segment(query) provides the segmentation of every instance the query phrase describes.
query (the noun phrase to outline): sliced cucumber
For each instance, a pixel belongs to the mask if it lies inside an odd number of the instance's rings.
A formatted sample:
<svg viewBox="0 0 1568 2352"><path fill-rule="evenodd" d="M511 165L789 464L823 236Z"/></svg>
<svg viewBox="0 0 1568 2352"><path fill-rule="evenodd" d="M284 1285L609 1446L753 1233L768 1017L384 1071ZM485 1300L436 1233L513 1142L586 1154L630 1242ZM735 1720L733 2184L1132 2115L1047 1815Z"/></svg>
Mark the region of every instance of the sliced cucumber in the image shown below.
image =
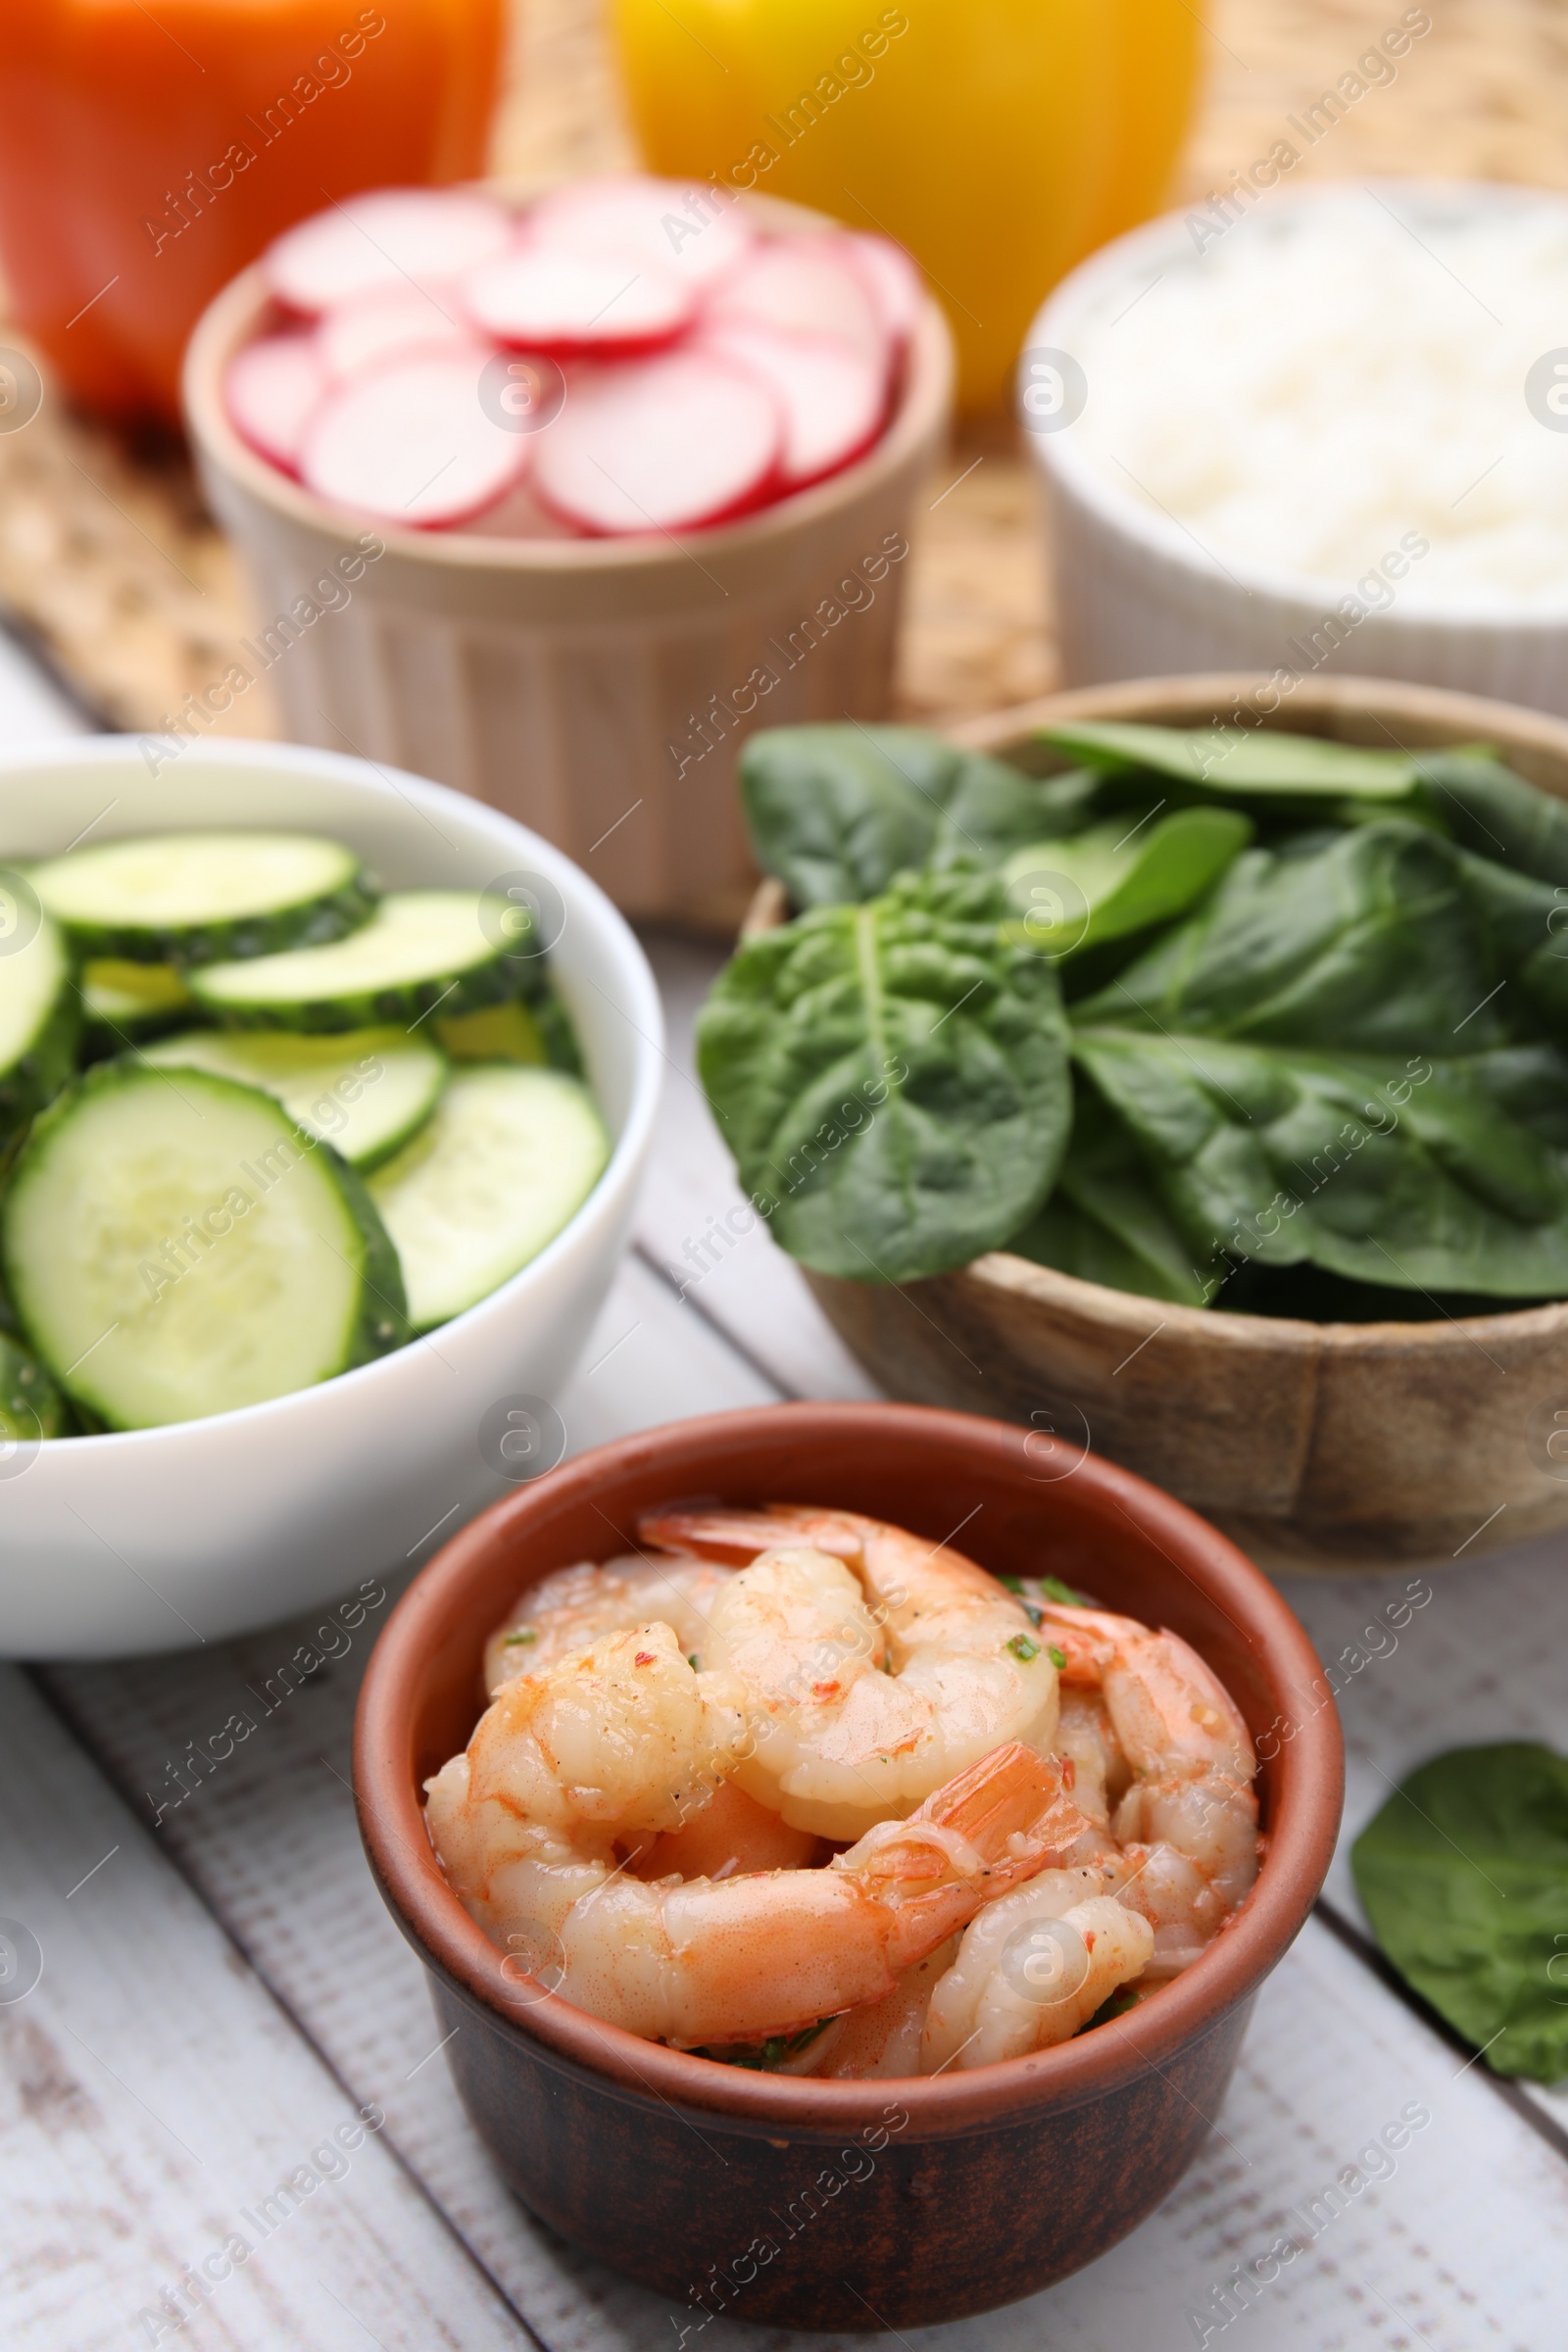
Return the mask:
<svg viewBox="0 0 1568 2352"><path fill-rule="evenodd" d="M456 1061L498 1061L552 1066L581 1076L583 1066L569 1019L559 998L551 991L530 1004L519 999L435 1022L443 1049Z"/></svg>
<svg viewBox="0 0 1568 2352"><path fill-rule="evenodd" d="M361 1173L379 1164L416 1133L433 1109L450 1068L446 1056L420 1034L410 1038L400 1027L382 1027L327 1037L308 1037L290 1033L195 1030L163 1040L145 1050L144 1060L156 1066L198 1068L273 1094L300 1127L331 1144Z"/></svg>
<svg viewBox="0 0 1568 2352"><path fill-rule="evenodd" d="M30 937L11 954L0 953L0 1144L18 1131L53 1097L72 1075L81 1009L64 938L45 914Z"/></svg>
<svg viewBox="0 0 1568 2352"><path fill-rule="evenodd" d="M113 1051L163 1030L191 1012L191 1001L181 971L174 965L103 958L86 962L79 983L85 1019L96 1040Z"/></svg>
<svg viewBox="0 0 1568 2352"><path fill-rule="evenodd" d="M69 1433L69 1414L61 1394L37 1360L14 1341L0 1334L0 1475L11 1456L10 1449L45 1438L55 1438Z"/></svg>
<svg viewBox="0 0 1568 2352"><path fill-rule="evenodd" d="M427 1127L369 1181L368 1189L399 1251L414 1328L427 1331L476 1303L527 1263L560 1232L592 1191L609 1159L609 1142L599 1110L581 1084L558 1071L503 1064L477 1064L455 1071Z"/></svg>
<svg viewBox="0 0 1568 2352"><path fill-rule="evenodd" d="M464 890L389 894L359 932L329 945L249 960L218 964L192 976L193 994L227 1025L287 1028L315 1032L340 1032L395 1020L411 1024L440 1006L449 1016L504 1000L515 992L514 974L507 959L511 942L491 940L481 926L481 894Z"/></svg>
<svg viewBox="0 0 1568 2352"><path fill-rule="evenodd" d="M339 842L307 833L232 832L146 835L72 852L31 868L30 878L44 906L85 956L188 965L258 956L337 939L365 922L376 900L356 853Z"/></svg>
<svg viewBox="0 0 1568 2352"><path fill-rule="evenodd" d="M534 1006L551 1066L580 1077L585 1076L585 1067L571 1020L562 1000L553 991Z"/></svg>
<svg viewBox="0 0 1568 2352"><path fill-rule="evenodd" d="M135 1429L204 1417L309 1387L400 1345L409 1330L394 1250L359 1179L329 1149L301 1134L270 1095L201 1071L184 1071L176 1088L165 1072L128 1058L100 1065L71 1086L36 1122L17 1159L0 1221L0 1256L24 1336L63 1389L111 1428Z"/></svg>
<svg viewBox="0 0 1568 2352"><path fill-rule="evenodd" d="M498 1061L529 1065L547 1065L549 1058L543 1034L531 1007L515 1000L433 1022L443 1049L456 1062Z"/></svg>

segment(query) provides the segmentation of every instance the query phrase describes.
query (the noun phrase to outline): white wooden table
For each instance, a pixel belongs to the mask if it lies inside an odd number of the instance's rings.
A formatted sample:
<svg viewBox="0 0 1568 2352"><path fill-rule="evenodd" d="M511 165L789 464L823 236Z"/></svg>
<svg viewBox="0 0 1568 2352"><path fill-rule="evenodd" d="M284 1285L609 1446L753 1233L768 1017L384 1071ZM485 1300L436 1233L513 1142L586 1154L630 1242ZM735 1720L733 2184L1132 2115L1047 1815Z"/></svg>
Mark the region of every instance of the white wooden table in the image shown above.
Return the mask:
<svg viewBox="0 0 1568 2352"><path fill-rule="evenodd" d="M180 1759L293 1650L313 1622L130 1664L36 1671L0 1666L0 1911L37 1938L43 1974L26 1998L0 2006L0 2345L4 2352L81 2352L150 2343L337 2352L477 2352L535 2343L556 2352L679 2352L675 2308L555 2239L503 2189L465 2121L441 2057L421 1969L384 1913L361 1856L347 1775L357 1680L383 1610L219 1769L176 1805ZM1498 2083L1379 1973L1342 1856L1317 1914L1260 1997L1238 2076L1196 2167L1128 2242L1059 2288L977 2324L923 2332L922 2352L1153 2352L1222 2342L1260 2352L1557 2352L1568 2340L1568 2096ZM705 1273L701 1239L739 1198L690 1070L690 1021L718 957L687 943L652 940L673 1032L661 1136L630 1256L560 1403L572 1450L663 1419L788 1397L873 1394L763 1231L752 1231ZM1343 1703L1350 1759L1347 1842L1409 1764L1452 1742L1530 1735L1568 1743L1568 1558L1548 1543L1432 1575L1433 1595L1386 1656L1351 1679ZM1289 1592L1326 1659L1335 1659L1405 1579L1293 1583ZM1429 2113L1396 2165L1309 2237L1311 2204L1404 2108ZM20 655L0 640L0 743L77 723ZM1272 2285L1226 2305L1225 2281L1288 2230L1304 2249ZM261 2200L308 2165L310 2192L264 2235ZM331 2135L366 2115L384 2120L346 2154ZM237 2231L254 2251L234 2268L221 2249ZM756 2335L721 2323L737 2352Z"/></svg>

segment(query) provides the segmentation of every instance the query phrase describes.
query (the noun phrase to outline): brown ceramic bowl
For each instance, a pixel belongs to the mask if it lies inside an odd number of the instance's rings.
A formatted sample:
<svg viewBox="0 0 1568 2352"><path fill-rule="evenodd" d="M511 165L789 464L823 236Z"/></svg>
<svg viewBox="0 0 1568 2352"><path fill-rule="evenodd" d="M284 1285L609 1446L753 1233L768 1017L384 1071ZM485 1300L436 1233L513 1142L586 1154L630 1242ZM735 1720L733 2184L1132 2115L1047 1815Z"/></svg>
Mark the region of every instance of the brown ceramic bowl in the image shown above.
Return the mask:
<svg viewBox="0 0 1568 2352"><path fill-rule="evenodd" d="M1057 1441L967 1414L892 1404L802 1404L728 1413L659 1428L591 1451L487 1510L425 1567L389 1620L370 1660L358 1711L355 1773L363 1838L385 1901L427 1966L458 2089L488 2151L523 2202L564 2237L678 2301L751 2322L840 2330L908 2328L978 2314L1049 2285L1104 2252L1160 2204L1195 2155L1221 2104L1257 1988L1297 1936L1326 1873L1340 1818L1344 1762L1337 1716L1307 1636L1267 1579L1193 1511L1096 1454L1066 1456ZM523 1588L562 1563L625 1550L651 1505L700 1494L750 1505L777 1499L833 1503L902 1523L939 1542L961 1526L963 1548L998 1573L1056 1572L1108 1605L1179 1631L1209 1660L1236 1697L1260 1743L1268 1854L1252 1896L1201 1960L1133 2012L1040 2055L939 2076L859 2082L760 2075L654 2044L590 2017L520 1973L467 1916L446 1884L423 1830L421 1782L466 1742L482 1704L483 1641Z"/></svg>

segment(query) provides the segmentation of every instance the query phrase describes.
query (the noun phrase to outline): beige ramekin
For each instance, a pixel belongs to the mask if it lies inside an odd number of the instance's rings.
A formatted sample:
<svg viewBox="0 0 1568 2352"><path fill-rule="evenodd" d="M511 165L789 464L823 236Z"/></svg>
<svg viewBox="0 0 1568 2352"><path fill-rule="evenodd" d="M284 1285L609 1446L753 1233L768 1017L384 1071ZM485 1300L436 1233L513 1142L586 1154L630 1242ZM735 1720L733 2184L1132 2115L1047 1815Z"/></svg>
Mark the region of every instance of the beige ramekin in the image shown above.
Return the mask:
<svg viewBox="0 0 1568 2352"><path fill-rule="evenodd" d="M735 754L748 733L762 725L886 715L914 498L947 434L953 351L939 308L928 300L914 335L899 406L876 447L835 477L730 526L649 540L506 539L474 532L374 529L385 552L367 564L359 553L366 520L329 507L258 457L229 424L220 389L227 360L265 321L270 305L258 269L237 277L203 314L186 356L183 399L199 470L211 507L241 552L261 618L252 647L286 641L269 670L291 737L431 776L507 811L578 859L624 911L730 929L756 884L735 788ZM776 199L747 198L765 227L829 231L836 223ZM324 579L331 608L291 634L276 625Z"/></svg>
<svg viewBox="0 0 1568 2352"><path fill-rule="evenodd" d="M1397 601L1345 628L1335 611L1348 586L1224 555L1224 567L1208 558L1176 518L1151 510L1089 453L1070 425L1042 427L1019 411L1043 485L1047 567L1054 584L1063 685L1084 686L1124 679L1223 671L1378 677L1449 688L1568 716L1568 614L1491 608L1416 609ZM1031 325L1021 368L1020 404L1031 355L1049 353L1078 362L1090 315L1130 306L1160 275L1199 265L1188 213L1168 215L1108 244L1059 283ZM1381 180L1374 187L1409 219L1534 211L1546 204L1568 215L1568 202L1554 191L1485 183ZM1279 210L1344 200L1344 184L1328 180L1265 200ZM1091 403L1093 381L1075 387Z"/></svg>

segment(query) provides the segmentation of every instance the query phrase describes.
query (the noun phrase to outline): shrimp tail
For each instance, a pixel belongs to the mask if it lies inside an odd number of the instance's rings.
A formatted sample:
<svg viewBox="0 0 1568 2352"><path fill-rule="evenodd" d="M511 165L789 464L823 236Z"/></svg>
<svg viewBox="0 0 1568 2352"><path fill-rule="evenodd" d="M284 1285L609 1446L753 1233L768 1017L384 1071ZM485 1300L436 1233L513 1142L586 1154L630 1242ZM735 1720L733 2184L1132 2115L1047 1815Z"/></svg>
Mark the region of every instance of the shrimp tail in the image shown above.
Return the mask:
<svg viewBox="0 0 1568 2352"><path fill-rule="evenodd" d="M981 1908L1045 1868L1058 1865L1074 1841L1093 1827L1066 1794L1067 1773L1062 1761L1010 1741L954 1778L902 1822L880 1823L830 1867L853 1875L892 1912L887 1959L896 1974L916 1962Z"/></svg>
<svg viewBox="0 0 1568 2352"><path fill-rule="evenodd" d="M1020 1742L1010 1742L979 1760L925 1799L909 1818L956 1832L986 1856L990 1869L1026 1877L1046 1864L1025 1858L1069 1842L1089 1825L1067 1794L1069 1769L1059 1755L1042 1755Z"/></svg>

